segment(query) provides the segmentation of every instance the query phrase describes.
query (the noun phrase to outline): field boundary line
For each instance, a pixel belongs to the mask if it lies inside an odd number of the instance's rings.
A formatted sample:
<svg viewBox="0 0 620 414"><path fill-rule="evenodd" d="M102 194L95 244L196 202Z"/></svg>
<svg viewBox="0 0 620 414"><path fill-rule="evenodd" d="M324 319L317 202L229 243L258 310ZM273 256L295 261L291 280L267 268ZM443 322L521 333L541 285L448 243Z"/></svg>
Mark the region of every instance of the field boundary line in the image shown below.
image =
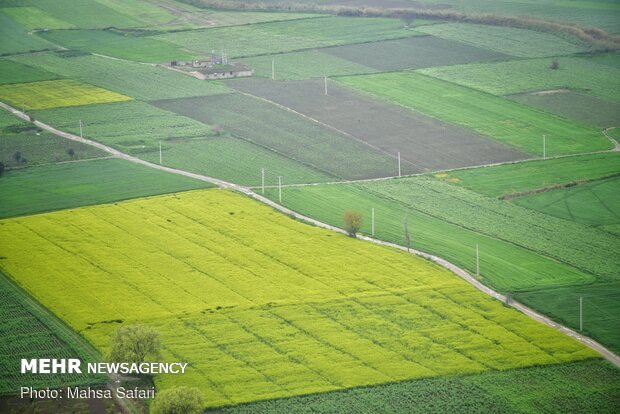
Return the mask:
<svg viewBox="0 0 620 414"><path fill-rule="evenodd" d="M200 180L214 184L220 188L232 190L246 195L291 217L340 234L348 234L345 230L328 224L304 215L277 203L253 191L249 188L215 178L165 166L142 160L97 142L74 135L57 129L40 121L30 119L30 116L12 107L4 102L0 102L0 107L6 109L16 116L37 126L64 138L94 146L119 158L155 169ZM492 289L475 278L465 270L442 258L419 250L409 248L363 235L356 235L357 239L407 252L431 261L455 274L485 294L494 298L519 311L532 319L547 325L565 334L597 352L620 369L620 357L596 341L561 324L515 300Z"/></svg>

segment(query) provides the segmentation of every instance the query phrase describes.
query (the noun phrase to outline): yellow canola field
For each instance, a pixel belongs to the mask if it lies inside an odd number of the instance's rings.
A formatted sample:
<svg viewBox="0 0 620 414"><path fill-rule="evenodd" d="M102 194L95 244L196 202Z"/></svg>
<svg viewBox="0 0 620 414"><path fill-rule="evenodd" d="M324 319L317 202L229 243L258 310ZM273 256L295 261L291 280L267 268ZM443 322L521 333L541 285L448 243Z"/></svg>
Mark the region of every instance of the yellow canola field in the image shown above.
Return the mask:
<svg viewBox="0 0 620 414"><path fill-rule="evenodd" d="M189 361L190 367L185 376L161 375L155 378L159 388L182 384L201 388L209 407L410 379L564 362L593 357L597 354L569 338L484 295L453 274L423 259L297 222L246 197L223 190L206 190L134 200L0 221L1 267L20 285L105 353L111 331L120 323L144 323L155 327L161 334L167 361Z"/></svg>
<svg viewBox="0 0 620 414"><path fill-rule="evenodd" d="M124 101L132 100L130 97L91 85L72 80L65 79L25 83L0 85L0 100L12 105L19 109L34 110L48 109L52 108L84 105Z"/></svg>

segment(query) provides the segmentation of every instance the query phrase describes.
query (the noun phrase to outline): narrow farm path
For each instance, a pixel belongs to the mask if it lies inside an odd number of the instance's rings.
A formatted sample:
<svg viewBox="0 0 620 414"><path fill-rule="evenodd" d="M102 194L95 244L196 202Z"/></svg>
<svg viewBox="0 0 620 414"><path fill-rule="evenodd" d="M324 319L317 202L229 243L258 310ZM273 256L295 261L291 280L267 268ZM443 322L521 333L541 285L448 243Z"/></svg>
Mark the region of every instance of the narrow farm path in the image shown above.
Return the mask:
<svg viewBox="0 0 620 414"><path fill-rule="evenodd" d="M620 151L620 143L613 137L608 134L608 133L610 130L618 128L619 127L608 127L603 130L603 134L614 144L614 149L610 150L611 151Z"/></svg>
<svg viewBox="0 0 620 414"><path fill-rule="evenodd" d="M340 233L347 234L344 230L298 213L275 202L255 192L250 188L231 183L215 178L165 166L142 160L100 143L62 131L37 120L31 120L28 115L0 101L0 107L10 112L16 116L41 128L63 138L93 146L102 150L118 158L159 170L192 178L213 184L221 188L239 192L255 199L283 213L316 226ZM596 341L554 321L530 308L494 290L480 282L465 270L442 258L419 250L411 249L392 243L379 240L366 236L358 236L359 239L405 251L417 255L433 262L449 270L469 283L480 291L518 310L531 318L547 325L573 338L599 353L616 366L620 368L620 357Z"/></svg>

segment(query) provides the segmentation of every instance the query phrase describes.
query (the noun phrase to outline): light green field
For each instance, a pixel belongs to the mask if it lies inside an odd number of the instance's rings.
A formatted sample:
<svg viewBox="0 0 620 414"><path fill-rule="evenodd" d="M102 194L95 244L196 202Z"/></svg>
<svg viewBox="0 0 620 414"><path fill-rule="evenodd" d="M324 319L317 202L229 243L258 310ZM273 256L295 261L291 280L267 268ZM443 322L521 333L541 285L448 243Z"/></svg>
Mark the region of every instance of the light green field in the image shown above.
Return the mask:
<svg viewBox="0 0 620 414"><path fill-rule="evenodd" d="M216 28L198 31L171 33L157 36L153 38L171 42L198 53L207 54L214 50L225 49L230 57L252 56L285 52L321 47L408 37L419 35L416 31L404 29L402 23L397 19L371 18L326 17L310 19L258 24L247 26Z"/></svg>
<svg viewBox="0 0 620 414"><path fill-rule="evenodd" d="M96 204L115 202L121 200L193 189L209 187L208 183L176 175L170 174L116 159L104 159L100 160L82 161L40 166L17 170L6 171L0 179L0 197L3 201L0 205L0 218L19 216Z"/></svg>
<svg viewBox="0 0 620 414"><path fill-rule="evenodd" d="M62 76L80 80L87 83L111 90L142 100L167 99L179 97L208 95L226 92L227 88L219 82L205 82L186 75L162 68L86 55L74 57L63 57L63 54L47 53L48 54L26 55L11 57L15 61L37 67Z"/></svg>
<svg viewBox="0 0 620 414"><path fill-rule="evenodd" d="M599 179L620 172L620 152L605 153L563 158L504 165L484 168L469 169L438 174L436 177L451 183L468 188L482 194L493 197L499 197L506 194L521 193L538 189L571 183L578 181Z"/></svg>
<svg viewBox="0 0 620 414"><path fill-rule="evenodd" d="M547 135L547 156L586 152L612 148L611 144L598 129L565 119L502 98L412 72L395 72L391 73L338 78L340 82L406 107L474 130L535 155L542 155L542 136Z"/></svg>
<svg viewBox="0 0 620 414"><path fill-rule="evenodd" d="M578 58L566 57L557 59L560 66L557 70L549 69L551 59L536 59L462 65L423 69L418 72L448 81L498 95L514 94L524 92L533 92L563 89L582 90L612 101L620 101L620 69L598 64L588 58Z"/></svg>
<svg viewBox="0 0 620 414"><path fill-rule="evenodd" d="M143 102L135 101L97 105L90 105L86 107L60 108L34 112L33 116L37 119L74 134L80 134L79 121L82 121L84 136L103 143L111 145L125 152L138 153L158 149L160 141L175 140L185 140L213 135L212 128L208 125L168 111L163 110Z"/></svg>
<svg viewBox="0 0 620 414"><path fill-rule="evenodd" d="M521 206L560 218L592 226L607 225L620 225L620 176L620 169L618 169L616 177L600 180L577 186L559 190L554 190L530 196L517 198L513 201Z"/></svg>
<svg viewBox="0 0 620 414"><path fill-rule="evenodd" d="M36 51L58 49L56 46L40 38L33 34L29 34L25 28L16 22L0 9L0 37L2 40L0 43L0 55L6 55Z"/></svg>
<svg viewBox="0 0 620 414"><path fill-rule="evenodd" d="M166 42L156 40L150 37L116 33L103 30L59 30L39 34L45 39L70 49L76 49L91 53L96 53L123 59L141 62L160 63L176 60L193 60L198 58L197 54L191 53L179 46Z"/></svg>
<svg viewBox="0 0 620 414"><path fill-rule="evenodd" d="M140 21L106 6L97 0L3 0L2 6L21 7L26 9L18 13L20 19L26 22L31 22L36 25L37 16L43 13L47 22L53 20L57 26L59 21L64 22L75 27L84 28L129 27L136 27L141 25ZM126 3L144 4L146 2L142 0L125 0Z"/></svg>
<svg viewBox="0 0 620 414"><path fill-rule="evenodd" d="M330 55L320 50L312 50L308 51L286 53L248 58L243 59L243 62L255 69L255 75L260 77L271 78L272 74L272 61L275 65L275 79L280 80L320 78L324 76L345 75L371 73L377 71L372 68Z"/></svg>
<svg viewBox="0 0 620 414"><path fill-rule="evenodd" d="M124 324L147 323L161 333L163 361L182 360L190 362L185 375L159 375L154 378L159 390L178 385L199 387L209 407L419 378L490 371L582 360L597 354L566 336L486 296L456 276L424 259L299 223L245 197L222 190L206 190L6 220L0 226L2 239L6 241L1 268L38 300L104 352L109 346L109 336L119 320Z"/></svg>
<svg viewBox="0 0 620 414"><path fill-rule="evenodd" d="M75 26L63 20L59 19L36 7L8 7L0 9L3 13L7 15L16 22L29 30L42 29L65 29L74 28Z"/></svg>
<svg viewBox="0 0 620 414"><path fill-rule="evenodd" d="M12 105L21 109L32 110L47 109L61 107L86 105L99 103L118 102L131 100L131 98L108 90L83 83L73 80L65 79L16 84L0 85L0 99Z"/></svg>
<svg viewBox="0 0 620 414"><path fill-rule="evenodd" d="M569 55L585 51L587 48L548 33L502 26L494 26L458 23L449 23L447 24L431 25L420 27L419 31L450 40L458 41L513 56L527 58Z"/></svg>

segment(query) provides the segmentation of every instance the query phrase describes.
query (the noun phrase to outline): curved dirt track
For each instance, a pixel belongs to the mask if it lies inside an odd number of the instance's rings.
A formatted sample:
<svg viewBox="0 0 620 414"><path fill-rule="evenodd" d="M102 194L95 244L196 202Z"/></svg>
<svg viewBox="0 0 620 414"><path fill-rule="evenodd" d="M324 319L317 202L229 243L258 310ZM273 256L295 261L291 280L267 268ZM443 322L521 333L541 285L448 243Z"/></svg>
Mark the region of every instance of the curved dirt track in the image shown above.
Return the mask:
<svg viewBox="0 0 620 414"><path fill-rule="evenodd" d="M287 208L253 191L249 188L207 176L165 166L142 160L100 143L61 131L51 126L36 120L31 121L28 115L0 101L0 107L10 112L16 116L35 125L40 128L63 138L93 146L121 159L148 167L175 174L184 176L211 183L221 188L228 189L242 193L270 206L283 213L319 227L340 233L347 234L344 230L303 215ZM480 282L465 270L440 257L417 250L365 236L358 236L359 239L409 252L429 260L451 271L472 285L480 291L513 307L531 318L547 325L573 338L599 353L616 366L620 368L620 357L596 341L556 322L528 307L514 300L510 299Z"/></svg>

